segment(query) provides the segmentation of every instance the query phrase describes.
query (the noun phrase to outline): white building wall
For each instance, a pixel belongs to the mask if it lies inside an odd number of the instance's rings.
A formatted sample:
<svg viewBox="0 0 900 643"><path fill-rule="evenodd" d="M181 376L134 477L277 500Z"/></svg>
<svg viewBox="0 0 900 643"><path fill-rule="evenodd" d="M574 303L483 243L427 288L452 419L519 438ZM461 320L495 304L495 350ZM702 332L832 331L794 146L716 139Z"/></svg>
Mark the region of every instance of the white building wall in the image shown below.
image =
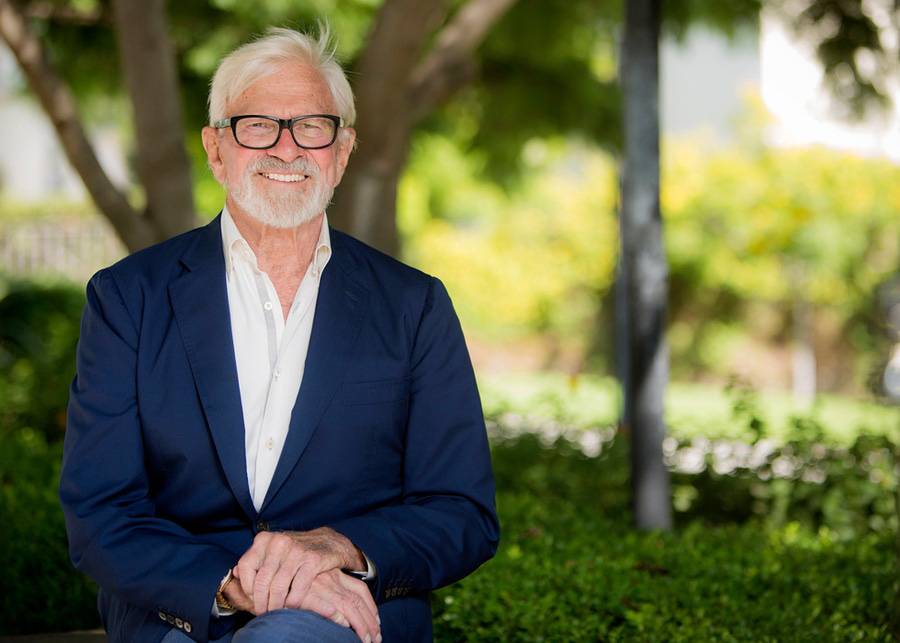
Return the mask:
<svg viewBox="0 0 900 643"><path fill-rule="evenodd" d="M759 91L760 79L760 59L758 47L758 35L754 29L746 29L730 41L726 38L705 28L694 28L683 42L665 37L660 48L660 114L662 131L666 134L682 134L699 131L725 141L733 137L735 121L745 108L745 96L748 91Z"/></svg>
<svg viewBox="0 0 900 643"><path fill-rule="evenodd" d="M17 201L31 202L57 197L79 200L86 198L86 192L80 179L68 163L51 123L34 99L23 92L23 83L11 53L0 44L0 149L0 194ZM121 187L128 186L128 170L119 136L115 129L91 130L90 138L100 162L113 182Z"/></svg>

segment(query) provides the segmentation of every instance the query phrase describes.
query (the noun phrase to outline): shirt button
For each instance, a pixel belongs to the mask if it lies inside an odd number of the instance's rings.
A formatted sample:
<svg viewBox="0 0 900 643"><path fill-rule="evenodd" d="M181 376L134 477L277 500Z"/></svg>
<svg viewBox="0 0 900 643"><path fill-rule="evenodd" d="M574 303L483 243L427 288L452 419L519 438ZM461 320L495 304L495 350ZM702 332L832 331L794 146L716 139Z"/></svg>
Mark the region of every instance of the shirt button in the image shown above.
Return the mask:
<svg viewBox="0 0 900 643"><path fill-rule="evenodd" d="M272 450L274 446L274 442L273 442L272 438L268 438L270 439L267 439L266 444L267 449Z"/></svg>
<svg viewBox="0 0 900 643"><path fill-rule="evenodd" d="M263 306L266 311L268 311L272 310L273 306L271 302L272 301L266 301Z"/></svg>
<svg viewBox="0 0 900 643"><path fill-rule="evenodd" d="M274 376L277 380L279 378L281 373L280 369L277 369L277 367L274 371Z"/></svg>

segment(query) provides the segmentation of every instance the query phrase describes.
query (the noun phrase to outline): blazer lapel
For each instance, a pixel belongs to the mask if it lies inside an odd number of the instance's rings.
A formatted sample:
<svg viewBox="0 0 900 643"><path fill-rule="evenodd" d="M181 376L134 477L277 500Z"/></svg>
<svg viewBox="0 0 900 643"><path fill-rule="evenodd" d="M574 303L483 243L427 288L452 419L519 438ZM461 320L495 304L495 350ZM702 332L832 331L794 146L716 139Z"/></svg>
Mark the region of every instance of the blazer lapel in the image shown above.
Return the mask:
<svg viewBox="0 0 900 643"><path fill-rule="evenodd" d="M367 309L368 292L352 275L352 264L339 236L332 232L333 256L323 273L316 304L314 321L300 389L292 413L287 438L260 512L262 513L291 473L307 446L326 408L340 385L352 356L356 340Z"/></svg>
<svg viewBox="0 0 900 643"><path fill-rule="evenodd" d="M181 260L187 271L169 286L170 299L190 364L197 389L210 429L216 449L230 487L240 505L252 521L257 515L252 503L247 478L243 416L230 322L220 221L219 216L200 231L195 242L185 253Z"/></svg>

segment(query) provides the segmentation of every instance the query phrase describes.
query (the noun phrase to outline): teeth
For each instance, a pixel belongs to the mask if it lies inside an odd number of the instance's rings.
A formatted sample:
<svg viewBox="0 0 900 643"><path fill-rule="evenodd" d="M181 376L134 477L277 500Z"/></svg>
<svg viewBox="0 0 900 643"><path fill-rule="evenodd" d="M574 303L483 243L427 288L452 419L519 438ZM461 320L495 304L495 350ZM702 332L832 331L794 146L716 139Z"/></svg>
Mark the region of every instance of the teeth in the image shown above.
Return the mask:
<svg viewBox="0 0 900 643"><path fill-rule="evenodd" d="M291 175L277 174L263 173L263 176L271 180L283 182L298 182L304 180L306 176L302 175L293 174Z"/></svg>

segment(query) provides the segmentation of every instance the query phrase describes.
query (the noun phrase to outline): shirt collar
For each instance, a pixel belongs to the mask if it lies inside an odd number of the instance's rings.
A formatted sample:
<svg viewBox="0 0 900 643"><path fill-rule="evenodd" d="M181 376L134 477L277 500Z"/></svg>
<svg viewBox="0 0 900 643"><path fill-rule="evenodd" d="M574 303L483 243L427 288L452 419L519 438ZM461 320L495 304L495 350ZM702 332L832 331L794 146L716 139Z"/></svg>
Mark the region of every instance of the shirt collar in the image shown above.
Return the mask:
<svg viewBox="0 0 900 643"><path fill-rule="evenodd" d="M250 262L254 268L258 269L257 259L248 242L244 239L226 205L222 208L221 225L226 274L230 274L236 260L244 260ZM328 262L332 253L327 213L324 213L319 238L317 242L311 267L313 276L318 279Z"/></svg>

